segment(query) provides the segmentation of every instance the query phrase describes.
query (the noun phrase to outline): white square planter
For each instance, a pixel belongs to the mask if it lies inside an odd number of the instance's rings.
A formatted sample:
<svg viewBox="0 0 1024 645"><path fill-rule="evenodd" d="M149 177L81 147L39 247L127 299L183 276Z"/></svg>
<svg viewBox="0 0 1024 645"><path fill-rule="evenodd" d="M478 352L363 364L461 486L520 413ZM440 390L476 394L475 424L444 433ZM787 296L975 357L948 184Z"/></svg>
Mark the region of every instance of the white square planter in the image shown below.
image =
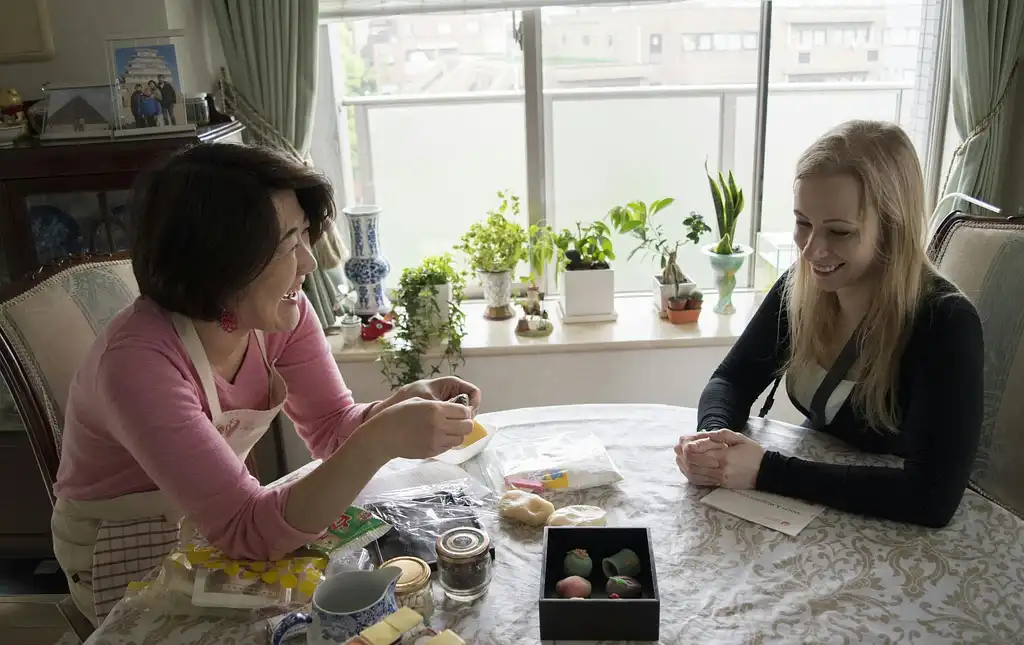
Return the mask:
<svg viewBox="0 0 1024 645"><path fill-rule="evenodd" d="M451 307L450 303L452 296L452 287L450 283L437 286L437 291L436 298L440 315L440 324L446 324L450 319L450 315Z"/></svg>
<svg viewBox="0 0 1024 645"><path fill-rule="evenodd" d="M668 316L667 311L668 299L677 294L674 284L663 285L659 279L660 276L656 275L653 278L653 301L656 309L659 313L659 317L667 319ZM688 280L678 284L678 295L683 296L690 295L696 288L696 284Z"/></svg>
<svg viewBox="0 0 1024 645"><path fill-rule="evenodd" d="M559 296L559 304L562 321L568 323L601 322L616 320L614 274L611 268L601 270L580 270L564 272Z"/></svg>

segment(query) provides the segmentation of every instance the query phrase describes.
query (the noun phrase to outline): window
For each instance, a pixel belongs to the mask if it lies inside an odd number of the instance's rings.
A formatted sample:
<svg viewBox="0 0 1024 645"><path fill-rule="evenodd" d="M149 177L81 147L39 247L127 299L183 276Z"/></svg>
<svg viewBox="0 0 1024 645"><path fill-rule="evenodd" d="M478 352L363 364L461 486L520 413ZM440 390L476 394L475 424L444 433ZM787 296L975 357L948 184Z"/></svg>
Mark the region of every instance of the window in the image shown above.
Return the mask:
<svg viewBox="0 0 1024 645"><path fill-rule="evenodd" d="M849 21L849 3L814 3L812 29L825 25L843 30L843 40L852 29L854 44L833 49L830 41L828 56L814 54L814 74L802 73L793 58L772 55L770 70L771 79L783 74L788 83L827 83L821 90L786 91L784 83L773 83L768 95L764 167L764 178L760 230L762 236L793 235L792 188L795 164L802 151L818 136L834 125L852 118L882 119L900 123L917 143L922 164L926 157L918 137L927 138L927 127L921 128L912 115L929 109L907 109L921 101L930 106L931 97L916 92L913 83L899 78L880 78L880 74L866 69L865 60L882 61L899 69L911 69L916 74L921 61L935 60L935 49L922 51L915 46L895 45L891 42L898 30L917 30L930 23L925 17L938 14L939 0L890 0L856 10L866 18L857 24ZM787 0L774 3L772 29L784 29L789 15L799 12L803 21L811 11L801 0ZM757 271L773 277L788 266L777 260L775 254L756 253ZM741 104L738 123L745 125L754 109L753 101ZM882 33L883 26L887 28L885 42L872 41L872 34ZM737 133L738 141L754 136L751 131ZM751 159L737 158L740 165L752 163ZM862 46L870 43L872 48L865 53ZM839 83L848 89L831 89Z"/></svg>
<svg viewBox="0 0 1024 645"><path fill-rule="evenodd" d="M382 207L381 241L393 268L388 280L393 287L404 269L428 255L449 251L465 231L496 205L496 191L508 189L522 198L521 224L546 222L559 229L600 219L616 204L673 196L677 203L660 215L668 236L683 238L682 220L693 210L714 226L714 211L703 168L731 170L748 199L736 235L742 243L766 241L752 258L757 283L770 282L794 257L785 241L792 239L792 186L795 161L810 142L838 122L854 117L897 120L918 140L919 117L932 97L918 86L934 55L929 17L942 0L900 0L834 5L817 0L774 0L770 38L759 32L761 0L649 2L624 7L603 5L438 14L400 13L410 6L402 0L375 0L374 5L402 4L399 14L330 22L335 79L344 79L345 95L339 101L348 118L348 146L344 149L354 194L344 196L349 203L376 203ZM616 236L615 287L622 292L648 292L657 261L628 257L633 240ZM756 156L758 56L751 53L770 40L772 47L764 157ZM543 88L526 87L523 52L516 37L521 14L540 37ZM687 244L679 252L680 265L705 289L715 289L710 265L697 246ZM544 138L527 139L526 99L540 101ZM530 208L526 177L542 180L547 193L544 208ZM764 175L761 203L755 205L753 176ZM739 273L740 287L751 285L749 271ZM896 30L903 30L904 44L894 44ZM715 240L716 232L704 236L703 245ZM442 21L451 28L440 35Z"/></svg>
<svg viewBox="0 0 1024 645"><path fill-rule="evenodd" d="M660 55L662 51L662 43L660 34L651 34L649 40L649 50L652 55Z"/></svg>
<svg viewBox="0 0 1024 645"><path fill-rule="evenodd" d="M451 25L446 22L440 22L437 26L437 33L441 35L447 35L451 33Z"/></svg>

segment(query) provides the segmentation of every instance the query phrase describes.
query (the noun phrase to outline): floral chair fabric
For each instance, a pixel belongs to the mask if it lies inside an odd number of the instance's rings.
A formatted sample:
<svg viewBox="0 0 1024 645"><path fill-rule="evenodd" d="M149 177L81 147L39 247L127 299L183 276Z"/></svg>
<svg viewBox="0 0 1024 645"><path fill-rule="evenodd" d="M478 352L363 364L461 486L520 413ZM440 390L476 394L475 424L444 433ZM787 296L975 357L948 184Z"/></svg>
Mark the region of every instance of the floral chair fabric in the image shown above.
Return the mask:
<svg viewBox="0 0 1024 645"><path fill-rule="evenodd" d="M972 488L1020 517L1024 517L1024 341L1024 248L1024 220L955 216L938 233L932 249L932 256L942 274L959 287L974 303L982 320L985 344L985 409L980 443L971 481Z"/></svg>
<svg viewBox="0 0 1024 645"><path fill-rule="evenodd" d="M23 374L49 437L35 437L36 441L51 441L55 457L59 456L66 400L71 381L98 334L114 316L138 296L138 289L129 259L78 264L63 270L28 290L0 304L0 331L6 339ZM40 461L53 484L56 474L56 459ZM33 429L20 401L18 408L32 433ZM16 387L8 382L13 392Z"/></svg>

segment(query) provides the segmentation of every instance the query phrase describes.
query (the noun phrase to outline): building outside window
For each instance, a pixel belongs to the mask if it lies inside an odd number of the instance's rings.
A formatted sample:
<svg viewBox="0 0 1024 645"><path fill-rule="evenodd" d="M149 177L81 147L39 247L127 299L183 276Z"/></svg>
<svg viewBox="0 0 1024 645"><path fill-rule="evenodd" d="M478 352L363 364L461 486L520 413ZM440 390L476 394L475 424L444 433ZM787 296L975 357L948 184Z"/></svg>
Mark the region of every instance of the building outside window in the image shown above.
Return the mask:
<svg viewBox="0 0 1024 645"><path fill-rule="evenodd" d="M714 213L703 165L732 172L748 199L737 230L740 241L756 244L754 281L743 272L741 287L771 280L792 261L792 187L795 162L802 151L829 127L849 118L892 119L909 130L923 158L926 128L914 117L933 101L931 88L921 84L923 66L935 58L935 38L927 33L925 17L941 0L863 0L853 9L820 0L774 0L769 34L760 33L761 0L739 0L728 3L686 1L621 5L519 7L511 0L493 11L430 13L431 5L450 9L454 4L422 0L412 14L403 0L377 0L372 15L346 16L343 8L329 18L335 77L346 79L339 103L348 120L349 146L343 151L353 190L346 201L381 205L381 243L393 267L389 283L396 284L402 268L419 263L425 256L449 251L468 227L497 205L496 192L507 189L522 197L521 225L543 220L559 229L600 219L615 205L672 196L677 202L661 214L667 233L682 238L682 221L693 209L714 225ZM628 257L632 240L616 236L616 289L621 292L647 292L655 260ZM771 42L763 157L755 155L759 45ZM517 37L527 13L542 45L538 68L544 85L527 86L526 58ZM696 246L686 245L680 253L680 264L704 289L715 289L709 263ZM527 96L540 92L544 137L538 142L527 138ZM545 202L532 208L527 179L538 171L546 192ZM763 173L764 183L755 221L754 173ZM594 33L605 35L608 47L587 46ZM369 25L386 19L385 35L373 36ZM439 20L451 27L441 35Z"/></svg>

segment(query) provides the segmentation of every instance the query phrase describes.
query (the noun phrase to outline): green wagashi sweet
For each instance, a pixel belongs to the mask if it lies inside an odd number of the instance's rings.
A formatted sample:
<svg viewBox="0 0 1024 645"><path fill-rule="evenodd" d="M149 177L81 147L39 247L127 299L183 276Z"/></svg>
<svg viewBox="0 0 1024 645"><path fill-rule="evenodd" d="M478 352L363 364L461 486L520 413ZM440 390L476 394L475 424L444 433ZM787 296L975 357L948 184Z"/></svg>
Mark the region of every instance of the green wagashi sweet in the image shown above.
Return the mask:
<svg viewBox="0 0 1024 645"><path fill-rule="evenodd" d="M567 554L564 560L564 570L566 575L586 577L591 574L593 567L593 563L586 550L582 549L574 549Z"/></svg>
<svg viewBox="0 0 1024 645"><path fill-rule="evenodd" d="M606 584L606 593L610 596L614 594L621 598L636 598L640 596L642 592L642 588L639 582L632 577L624 576L614 576L609 578Z"/></svg>

